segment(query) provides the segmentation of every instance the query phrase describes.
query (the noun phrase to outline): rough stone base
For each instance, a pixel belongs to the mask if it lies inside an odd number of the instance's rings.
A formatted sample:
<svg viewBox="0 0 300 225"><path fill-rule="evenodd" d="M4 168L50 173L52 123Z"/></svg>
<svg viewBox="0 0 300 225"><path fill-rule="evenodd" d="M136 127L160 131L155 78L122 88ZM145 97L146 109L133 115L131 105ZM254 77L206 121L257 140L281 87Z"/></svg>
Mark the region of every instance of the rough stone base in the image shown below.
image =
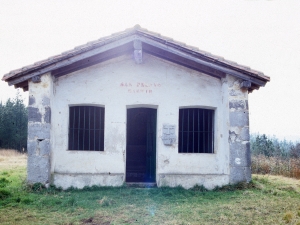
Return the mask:
<svg viewBox="0 0 300 225"><path fill-rule="evenodd" d="M250 182L251 180L251 168L249 167L231 167L230 170L230 183L235 184L233 183L244 182Z"/></svg>
<svg viewBox="0 0 300 225"><path fill-rule="evenodd" d="M196 185L203 186L208 189L212 189L218 186L223 186L229 183L229 175L222 174L220 175L210 175L198 174L194 175L184 174L185 175L179 174L160 174L159 177L157 184L158 187L164 186L168 186L172 187L181 186L186 189L192 188Z"/></svg>
<svg viewBox="0 0 300 225"><path fill-rule="evenodd" d="M30 185L31 184L39 182L40 183L45 184L50 182L50 143L49 139L41 140L43 141L32 140L28 140L27 145L28 156L27 165L27 181ZM30 128L30 123L29 126Z"/></svg>
<svg viewBox="0 0 300 225"><path fill-rule="evenodd" d="M86 186L91 186L95 185L100 186L119 186L123 185L124 181L124 174L71 174L61 174L56 173L52 174L52 182L56 187L60 187L64 189L66 189L72 187L81 189L82 188Z"/></svg>
<svg viewBox="0 0 300 225"><path fill-rule="evenodd" d="M27 182L30 184L36 183L38 182L44 184L49 183L49 178L50 170L49 172L50 164L50 160L48 156L42 157L34 156L36 157L30 157L29 155L28 160L28 165L31 165L27 167Z"/></svg>

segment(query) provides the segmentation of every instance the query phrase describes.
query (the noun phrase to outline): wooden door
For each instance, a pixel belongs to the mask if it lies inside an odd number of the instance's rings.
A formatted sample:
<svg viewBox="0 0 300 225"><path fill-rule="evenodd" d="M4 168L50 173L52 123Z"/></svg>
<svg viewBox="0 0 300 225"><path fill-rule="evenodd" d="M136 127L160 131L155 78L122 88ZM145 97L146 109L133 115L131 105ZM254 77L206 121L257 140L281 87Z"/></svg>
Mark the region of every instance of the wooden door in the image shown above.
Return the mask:
<svg viewBox="0 0 300 225"><path fill-rule="evenodd" d="M126 182L155 182L156 164L156 109L144 108L133 108L127 110L127 136L126 159Z"/></svg>

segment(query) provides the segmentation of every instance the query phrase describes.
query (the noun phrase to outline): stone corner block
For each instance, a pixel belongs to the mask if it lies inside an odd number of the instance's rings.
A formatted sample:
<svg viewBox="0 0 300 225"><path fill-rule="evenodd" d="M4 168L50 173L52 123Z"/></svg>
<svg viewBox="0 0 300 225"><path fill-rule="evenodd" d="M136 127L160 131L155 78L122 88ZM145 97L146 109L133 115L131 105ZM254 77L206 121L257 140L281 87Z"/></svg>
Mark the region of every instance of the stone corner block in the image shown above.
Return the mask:
<svg viewBox="0 0 300 225"><path fill-rule="evenodd" d="M239 138L243 141L249 141L250 139L249 127L243 127L241 130Z"/></svg>
<svg viewBox="0 0 300 225"><path fill-rule="evenodd" d="M51 123L51 108L48 106L45 107L44 122L47 123Z"/></svg>
<svg viewBox="0 0 300 225"><path fill-rule="evenodd" d="M244 100L230 100L229 103L229 108L231 109L238 110L242 110L246 109L246 104Z"/></svg>
<svg viewBox="0 0 300 225"><path fill-rule="evenodd" d="M230 165L234 167L250 167L251 165L251 158L250 147L250 143L243 144L240 142L234 142L230 144Z"/></svg>
<svg viewBox="0 0 300 225"><path fill-rule="evenodd" d="M33 96L29 96L29 98L28 105L31 106L35 104L35 97Z"/></svg>
<svg viewBox="0 0 300 225"><path fill-rule="evenodd" d="M235 112L230 112L230 126L236 127L240 127L249 126L249 115L248 111L233 111Z"/></svg>
<svg viewBox="0 0 300 225"><path fill-rule="evenodd" d="M42 105L45 106L49 106L50 104L50 98L46 96L44 96L42 100Z"/></svg>
<svg viewBox="0 0 300 225"><path fill-rule="evenodd" d="M249 167L231 167L230 170L230 183L232 184L240 182L250 182L251 180L251 168Z"/></svg>
<svg viewBox="0 0 300 225"><path fill-rule="evenodd" d="M39 182L44 184L49 183L50 179L50 157L31 156L32 157L28 157L27 176L27 182L30 184L37 183Z"/></svg>
<svg viewBox="0 0 300 225"><path fill-rule="evenodd" d="M40 139L50 139L50 132L51 124L47 123L29 123L28 126L28 138L29 140Z"/></svg>
<svg viewBox="0 0 300 225"><path fill-rule="evenodd" d="M28 106L28 121L31 122L41 122L42 115L41 114L39 111L39 109L34 107Z"/></svg>

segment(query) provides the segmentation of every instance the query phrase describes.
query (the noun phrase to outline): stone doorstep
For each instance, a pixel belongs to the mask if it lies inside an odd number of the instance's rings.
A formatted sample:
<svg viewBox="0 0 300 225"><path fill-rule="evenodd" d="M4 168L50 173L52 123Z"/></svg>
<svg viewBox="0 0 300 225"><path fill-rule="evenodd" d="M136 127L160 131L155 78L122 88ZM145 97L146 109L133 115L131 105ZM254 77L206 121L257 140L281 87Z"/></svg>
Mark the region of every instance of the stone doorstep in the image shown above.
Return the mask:
<svg viewBox="0 0 300 225"><path fill-rule="evenodd" d="M131 187L142 188L156 188L157 186L156 182L127 182L125 183L127 187Z"/></svg>

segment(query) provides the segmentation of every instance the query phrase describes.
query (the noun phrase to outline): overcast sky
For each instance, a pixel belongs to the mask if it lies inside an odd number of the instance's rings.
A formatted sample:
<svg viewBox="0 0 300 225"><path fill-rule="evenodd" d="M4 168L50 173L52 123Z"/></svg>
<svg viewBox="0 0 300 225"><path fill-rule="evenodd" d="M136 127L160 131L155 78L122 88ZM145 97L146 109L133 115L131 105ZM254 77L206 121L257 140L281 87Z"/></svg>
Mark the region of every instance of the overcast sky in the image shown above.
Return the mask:
<svg viewBox="0 0 300 225"><path fill-rule="evenodd" d="M258 70L271 77L270 83L249 95L250 119L250 132L262 133L292 140L300 139L300 103L299 99L300 69L300 1L284 0L267 1L263 0L237 0L177 1L173 0L167 1L158 0L146 1L137 0L133 1L87 1L64 0L31 1L0 0L0 77L10 71L63 52L85 43L139 24L144 28L200 48L204 50ZM16 89L9 87L6 82L0 81L0 100L5 101L16 96ZM28 92L21 92L26 101Z"/></svg>

